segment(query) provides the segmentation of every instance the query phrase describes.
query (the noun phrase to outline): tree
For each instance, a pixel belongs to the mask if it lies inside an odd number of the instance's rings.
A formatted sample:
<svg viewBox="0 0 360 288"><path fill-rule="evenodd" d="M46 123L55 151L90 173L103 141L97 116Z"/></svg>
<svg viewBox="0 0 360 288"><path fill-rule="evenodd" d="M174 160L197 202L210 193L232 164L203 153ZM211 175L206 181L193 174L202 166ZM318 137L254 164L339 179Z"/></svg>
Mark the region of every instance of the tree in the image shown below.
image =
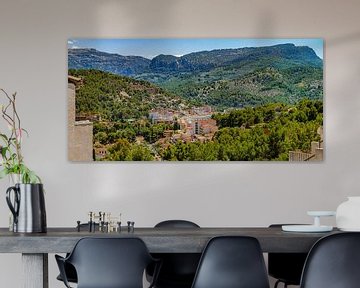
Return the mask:
<svg viewBox="0 0 360 288"><path fill-rule="evenodd" d="M128 155L129 155L132 148L131 145L128 140L124 139L119 139L116 144L112 146L109 150L109 153L108 160L119 161L123 161L128 160Z"/></svg>
<svg viewBox="0 0 360 288"><path fill-rule="evenodd" d="M96 133L94 137L95 139L95 141L97 141L102 144L104 145L107 144L107 134L104 132L99 132L97 133Z"/></svg>
<svg viewBox="0 0 360 288"><path fill-rule="evenodd" d="M131 161L149 161L154 160L154 157L152 155L150 150L146 147L142 145L134 144L133 144L129 153L126 158L126 160Z"/></svg>

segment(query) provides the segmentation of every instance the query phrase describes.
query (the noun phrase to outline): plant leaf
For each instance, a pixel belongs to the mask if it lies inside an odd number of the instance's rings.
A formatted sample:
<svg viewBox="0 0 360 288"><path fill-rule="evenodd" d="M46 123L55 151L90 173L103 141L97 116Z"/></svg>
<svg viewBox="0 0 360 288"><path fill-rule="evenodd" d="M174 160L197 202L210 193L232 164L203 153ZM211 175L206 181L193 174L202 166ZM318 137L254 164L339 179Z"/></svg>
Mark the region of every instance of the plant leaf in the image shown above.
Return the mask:
<svg viewBox="0 0 360 288"><path fill-rule="evenodd" d="M4 142L7 142L8 141L8 137L4 134L0 133L0 138L3 138Z"/></svg>
<svg viewBox="0 0 360 288"><path fill-rule="evenodd" d="M9 174L9 170L6 168L5 168L1 170L0 173L0 179L2 179L8 175Z"/></svg>
<svg viewBox="0 0 360 288"><path fill-rule="evenodd" d="M20 129L23 131L24 131L27 137L29 136L29 134L27 130L23 128Z"/></svg>

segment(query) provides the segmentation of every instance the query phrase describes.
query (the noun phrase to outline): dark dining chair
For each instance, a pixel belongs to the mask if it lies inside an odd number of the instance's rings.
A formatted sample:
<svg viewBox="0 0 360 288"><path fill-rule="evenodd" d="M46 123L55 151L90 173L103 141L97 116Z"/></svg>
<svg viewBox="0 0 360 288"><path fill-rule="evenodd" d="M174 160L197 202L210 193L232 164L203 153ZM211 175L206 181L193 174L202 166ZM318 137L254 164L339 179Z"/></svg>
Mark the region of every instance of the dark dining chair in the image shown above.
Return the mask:
<svg viewBox="0 0 360 288"><path fill-rule="evenodd" d="M71 264L65 261L64 264L64 273L66 276L67 281L73 283L77 283L77 274L74 266ZM61 274L60 274L55 278L58 280L64 282L63 278ZM66 256L67 258L69 254L67 254Z"/></svg>
<svg viewBox="0 0 360 288"><path fill-rule="evenodd" d="M302 272L307 255L307 253L268 253L268 274L277 280L274 285L274 288L277 288L280 283L283 283L284 287L285 288L289 285L300 285L300 281ZM282 225L289 225L287 224L273 224L268 227L271 228L281 228Z"/></svg>
<svg viewBox="0 0 360 288"><path fill-rule="evenodd" d="M244 236L221 236L210 239L202 255L195 277L192 288L269 288L267 273L261 248L257 239L252 237Z"/></svg>
<svg viewBox="0 0 360 288"><path fill-rule="evenodd" d="M77 283L77 274L75 269L74 266L69 263L65 262L64 265L65 274L67 278L67 281L73 283ZM87 223L83 223L79 225L81 230L87 229L86 230L90 229L89 228L89 224ZM60 273L56 278L58 280L63 282L63 279ZM99 224L97 223L95 223L95 229L97 229L99 228ZM69 255L69 253L67 253L66 256L67 258Z"/></svg>
<svg viewBox="0 0 360 288"><path fill-rule="evenodd" d="M306 261L301 281L300 288L356 288L360 287L360 232L348 232L329 235L322 238L316 242L310 251Z"/></svg>
<svg viewBox="0 0 360 288"><path fill-rule="evenodd" d="M158 254L151 254L162 261L162 266L155 284L155 288L190 288L192 284L196 271L201 255L200 253L156 253ZM155 225L155 229L161 229L168 228L172 229L181 228L187 229L188 228L192 228L196 229L201 227L191 221L183 220L166 220ZM147 279L151 280L153 276L153 266L151 265L147 270Z"/></svg>
<svg viewBox="0 0 360 288"><path fill-rule="evenodd" d="M65 270L65 263L69 263L74 266L77 274L77 288L92 288L96 287L107 288L143 288L143 273L148 265L155 262L159 264L155 268L154 277L154 281L159 270L160 262L152 258L144 242L138 238L83 238L78 241L73 250L68 257L64 258L58 255L55 256L60 272L61 276L66 287L70 287ZM153 288L153 283L149 286Z"/></svg>

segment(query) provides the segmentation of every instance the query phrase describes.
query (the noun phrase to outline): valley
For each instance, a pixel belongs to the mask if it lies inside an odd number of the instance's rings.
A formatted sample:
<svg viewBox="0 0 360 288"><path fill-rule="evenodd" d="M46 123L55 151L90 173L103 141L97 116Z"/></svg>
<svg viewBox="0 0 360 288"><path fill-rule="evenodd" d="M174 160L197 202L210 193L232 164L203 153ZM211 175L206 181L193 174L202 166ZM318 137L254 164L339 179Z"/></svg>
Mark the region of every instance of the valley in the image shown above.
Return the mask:
<svg viewBox="0 0 360 288"><path fill-rule="evenodd" d="M96 161L142 161L146 160L169 161L257 161L271 160L288 161L290 151L310 151L311 142L322 140L317 130L322 127L323 117L323 78L322 61L310 47L296 47L292 43L267 47L224 49L191 53L180 57L169 55L159 55L150 60L139 56L124 56L102 52L92 49L69 49L69 75L83 79L83 84L77 88L76 101L76 118L92 120L94 124L93 138Z"/></svg>

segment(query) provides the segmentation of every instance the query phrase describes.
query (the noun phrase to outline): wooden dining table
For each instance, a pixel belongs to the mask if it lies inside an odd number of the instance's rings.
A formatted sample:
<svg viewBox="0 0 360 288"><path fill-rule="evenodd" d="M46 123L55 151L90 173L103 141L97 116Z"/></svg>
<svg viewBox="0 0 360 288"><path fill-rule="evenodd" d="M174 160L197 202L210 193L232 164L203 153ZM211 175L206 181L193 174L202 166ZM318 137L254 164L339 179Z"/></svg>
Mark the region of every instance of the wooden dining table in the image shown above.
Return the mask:
<svg viewBox="0 0 360 288"><path fill-rule="evenodd" d="M48 288L48 253L66 253L71 251L77 241L84 237L139 237L144 241L151 253L201 253L209 239L216 236L231 235L251 236L257 238L264 253L272 252L285 253L299 253L308 252L317 240L329 234L338 233L337 229L327 233L305 233L283 232L280 227L269 228L261 227L235 227L213 228L137 228L129 232L125 226L120 232L115 232L107 233L98 231L94 232L90 232L86 229L78 232L76 228L48 228L47 233L37 233L25 234L9 232L7 228L0 228L0 253L22 253L23 288Z"/></svg>

